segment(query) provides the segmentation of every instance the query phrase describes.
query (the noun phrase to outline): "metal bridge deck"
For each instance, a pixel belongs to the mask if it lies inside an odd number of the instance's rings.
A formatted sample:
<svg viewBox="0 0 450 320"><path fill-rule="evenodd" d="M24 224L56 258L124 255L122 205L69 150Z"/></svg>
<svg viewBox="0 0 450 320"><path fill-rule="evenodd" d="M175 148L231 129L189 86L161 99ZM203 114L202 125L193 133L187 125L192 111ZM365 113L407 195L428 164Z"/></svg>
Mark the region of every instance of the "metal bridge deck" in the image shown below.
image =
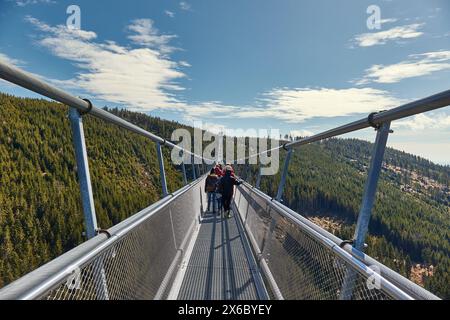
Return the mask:
<svg viewBox="0 0 450 320"><path fill-rule="evenodd" d="M254 300L262 298L258 294L256 279L258 275L255 265L254 257L249 253L245 236L240 233L238 213L234 212L231 218L227 219L210 213L205 214L200 227L199 233L194 246L178 296L179 300Z"/></svg>

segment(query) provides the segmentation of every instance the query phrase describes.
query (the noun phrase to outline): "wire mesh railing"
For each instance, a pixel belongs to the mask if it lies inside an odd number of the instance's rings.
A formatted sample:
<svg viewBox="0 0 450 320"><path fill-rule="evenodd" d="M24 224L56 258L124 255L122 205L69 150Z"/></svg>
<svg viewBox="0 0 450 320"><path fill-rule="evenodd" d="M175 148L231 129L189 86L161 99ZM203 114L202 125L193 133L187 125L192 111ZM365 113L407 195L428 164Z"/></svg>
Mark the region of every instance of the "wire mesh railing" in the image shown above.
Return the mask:
<svg viewBox="0 0 450 320"><path fill-rule="evenodd" d="M88 241L0 290L0 299L89 300L97 300L166 299L168 296L191 236L198 223L205 200L202 194L202 178L166 198Z"/></svg>
<svg viewBox="0 0 450 320"><path fill-rule="evenodd" d="M319 234L316 229L320 227L312 228L293 215L282 204L247 184L238 187L234 201L242 220L264 275L275 299L328 300L340 299L344 296L348 299L365 299L373 300L404 299L408 300L415 298L412 293L398 287L385 275L379 264L375 265L368 265L348 253L329 237L326 236L327 232L323 228ZM428 299L437 298L423 290L424 294L417 298ZM353 286L345 285L346 279L350 273L352 276ZM402 282L410 282L405 277ZM397 282L401 276L397 275Z"/></svg>

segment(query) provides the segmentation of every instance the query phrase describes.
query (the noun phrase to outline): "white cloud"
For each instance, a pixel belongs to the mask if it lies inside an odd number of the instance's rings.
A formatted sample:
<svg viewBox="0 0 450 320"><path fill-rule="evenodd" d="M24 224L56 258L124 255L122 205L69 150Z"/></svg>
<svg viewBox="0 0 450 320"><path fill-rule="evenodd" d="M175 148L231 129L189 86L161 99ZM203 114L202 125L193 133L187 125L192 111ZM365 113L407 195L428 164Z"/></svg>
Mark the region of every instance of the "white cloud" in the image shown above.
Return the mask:
<svg viewBox="0 0 450 320"><path fill-rule="evenodd" d="M408 39L415 38L423 35L423 32L417 30L425 25L422 23L416 23L418 24L413 24L395 27L388 30L378 32L361 34L356 36L354 39L358 46L363 47L368 47L376 45L381 45L386 43L391 40Z"/></svg>
<svg viewBox="0 0 450 320"><path fill-rule="evenodd" d="M158 50L162 53L169 53L176 49L168 45L170 41L177 37L174 35L160 35L158 29L154 27L154 22L150 19L137 19L132 21L132 24L127 27L127 29L135 34L128 36L128 37L132 42L141 46L146 47L153 48Z"/></svg>
<svg viewBox="0 0 450 320"><path fill-rule="evenodd" d="M80 70L73 78L66 80L53 80L54 83L75 89L99 99L125 106L131 110L144 112L158 109L168 111L179 112L186 120L232 118L271 118L289 122L298 122L317 117L329 117L344 116L381 110L399 105L403 102L391 96L388 92L371 88L354 88L344 89L322 88L278 88L265 93L251 106L238 106L228 105L218 101L203 101L188 103L181 98L180 94L185 88L178 83L187 76L179 69L191 66L185 61L176 62L171 60L166 48L170 46L170 41L174 36L160 35L150 20L142 19L132 21L127 30L135 33L128 37L134 45L125 46L111 41L99 41L95 32L69 29L64 26L51 26L29 16L28 21L41 31L41 35L36 38L38 44L49 50L57 57L71 61ZM423 59L444 59L444 54L428 53Z"/></svg>
<svg viewBox="0 0 450 320"><path fill-rule="evenodd" d="M37 4L41 4L39 3L46 4L55 4L56 2L57 1L49 0L16 0L15 2L17 6L24 7L28 5Z"/></svg>
<svg viewBox="0 0 450 320"><path fill-rule="evenodd" d="M191 6L188 2L184 1L181 1L179 4L181 9L187 11L191 10Z"/></svg>
<svg viewBox="0 0 450 320"><path fill-rule="evenodd" d="M187 63L189 62L183 61L179 61L178 64L183 67L191 67L191 64Z"/></svg>
<svg viewBox="0 0 450 320"><path fill-rule="evenodd" d="M393 128L402 128L402 127L414 130L446 129L450 129L450 116L443 113L441 113L433 116L433 117L423 114L419 114L409 119L393 122Z"/></svg>
<svg viewBox="0 0 450 320"><path fill-rule="evenodd" d="M371 88L355 88L343 89L321 88L283 88L281 89L276 89L264 94L264 98L260 99L260 106L252 108L239 110L235 115L241 117L269 117L279 119L288 122L301 122L305 120L317 117L328 117L347 116L360 113L367 113L391 108L402 103L402 101L391 96L388 92Z"/></svg>
<svg viewBox="0 0 450 320"><path fill-rule="evenodd" d="M58 86L79 90L91 94L96 98L109 102L121 104L131 110L143 112L159 109L170 111L180 112L185 120L193 120L204 117L224 117L238 108L215 101L203 101L195 103L186 103L176 93L185 90L177 81L187 76L179 69L183 67L190 67L189 63L185 61L175 62L171 60L167 53L170 41L174 36L159 35L151 20L144 19L134 20L126 29L131 32L136 32L128 38L135 44L139 44L140 48L132 48L128 46L123 46L112 41L96 42L97 34L93 32L80 30L72 30L62 26L51 26L32 17L25 18L43 33L38 38L37 43L51 51L55 56L72 61L80 70L74 78L66 80L46 79Z"/></svg>
<svg viewBox="0 0 450 320"><path fill-rule="evenodd" d="M388 18L386 19L382 19L380 20L380 24L384 24L397 22L399 20L395 18Z"/></svg>
<svg viewBox="0 0 450 320"><path fill-rule="evenodd" d="M185 106L186 115L184 113L184 119L190 121L194 121L197 119L205 117L216 118L227 118L240 112L241 108L234 106L226 105L219 101L209 101L203 102L193 103Z"/></svg>
<svg viewBox="0 0 450 320"><path fill-rule="evenodd" d="M27 15L25 18L25 20L33 25L40 30L47 33L51 33L56 35L61 36L61 40L78 39L84 41L93 40L97 38L97 34L95 32L76 29L70 29L63 25L59 25L54 27L47 24L31 16Z"/></svg>
<svg viewBox="0 0 450 320"><path fill-rule="evenodd" d="M437 142L434 138L439 138L436 136L430 136L427 134L426 141L417 141L417 139L410 141L405 142L403 141L399 142L393 141L395 136L393 134L388 142L388 146L400 150L423 157L423 158L432 160L434 163L438 163L444 165L450 165L450 144L447 142Z"/></svg>
<svg viewBox="0 0 450 320"><path fill-rule="evenodd" d="M311 131L303 129L299 130L291 130L289 134L294 138L299 137L308 137L313 135L315 134Z"/></svg>
<svg viewBox="0 0 450 320"><path fill-rule="evenodd" d="M24 62L20 60L12 58L7 55L0 52L0 61L1 61L8 64L16 66L20 66L20 65L24 64Z"/></svg>
<svg viewBox="0 0 450 320"><path fill-rule="evenodd" d="M417 58L422 58L422 56L424 60L422 61L427 62L434 62L445 61L450 60L450 51L436 51L434 52L427 52L427 53L411 55L410 57Z"/></svg>
<svg viewBox="0 0 450 320"><path fill-rule="evenodd" d="M165 10L164 13L171 18L174 18L175 17L175 13L171 11L167 10Z"/></svg>
<svg viewBox="0 0 450 320"><path fill-rule="evenodd" d="M26 63L22 61L17 59L12 58L5 54L0 52L0 61L11 65L18 66L25 64ZM0 86L5 86L10 87L11 85L12 84L0 78Z"/></svg>
<svg viewBox="0 0 450 320"><path fill-rule="evenodd" d="M93 32L69 29L64 26L50 26L32 17L26 19L42 32L43 32L37 42L42 46L50 50L55 56L72 61L80 70L76 77L59 83L79 89L94 95L96 98L111 102L125 105L135 110L146 111L162 108L180 109L187 106L176 98L172 92L184 89L175 82L186 76L178 70L179 66L176 62L170 60L162 55L157 49L167 45L167 38L158 39L158 35L154 33L150 34L153 38L147 43L153 48L131 48L119 45L112 41L100 42L95 42L97 35ZM140 35L144 34L145 27L152 25L134 21L128 29L136 32Z"/></svg>
<svg viewBox="0 0 450 320"><path fill-rule="evenodd" d="M404 79L428 75L434 72L450 69L450 51L437 51L435 52L431 52L420 54L410 55L408 60L396 64L388 65L374 65L366 70L365 76L361 79L354 82L360 85L372 82L381 83L395 83Z"/></svg>

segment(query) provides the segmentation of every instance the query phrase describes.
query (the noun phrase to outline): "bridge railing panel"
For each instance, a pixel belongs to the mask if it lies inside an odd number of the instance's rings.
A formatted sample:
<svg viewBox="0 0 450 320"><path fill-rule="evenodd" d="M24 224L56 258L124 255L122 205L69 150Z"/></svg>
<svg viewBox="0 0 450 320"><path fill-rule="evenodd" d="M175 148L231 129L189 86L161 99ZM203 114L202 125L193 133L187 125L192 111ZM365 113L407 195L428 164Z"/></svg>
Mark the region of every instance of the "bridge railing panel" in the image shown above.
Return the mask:
<svg viewBox="0 0 450 320"><path fill-rule="evenodd" d="M261 268L274 297L281 299L295 299L308 300L324 299L328 300L339 299L368 299L372 300L401 299L413 299L411 295L398 287L385 277L376 266L369 266L354 257L330 239L319 233L285 210L282 205L248 184L244 184L237 189L234 201L250 239ZM350 273L353 286L344 285Z"/></svg>
<svg viewBox="0 0 450 320"><path fill-rule="evenodd" d="M205 203L205 199L200 196L204 178L196 181L115 226L50 262L0 290L0 299L37 299L80 300L109 299L118 300L165 299L168 295L193 231L199 221L200 209Z"/></svg>

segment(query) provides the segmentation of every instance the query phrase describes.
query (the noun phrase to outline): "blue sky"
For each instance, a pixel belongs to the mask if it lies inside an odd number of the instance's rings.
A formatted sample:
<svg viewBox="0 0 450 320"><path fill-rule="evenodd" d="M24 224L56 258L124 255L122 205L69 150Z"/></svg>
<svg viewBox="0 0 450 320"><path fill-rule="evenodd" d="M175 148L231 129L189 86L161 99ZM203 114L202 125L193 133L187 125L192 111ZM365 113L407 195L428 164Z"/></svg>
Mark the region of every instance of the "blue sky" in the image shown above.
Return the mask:
<svg viewBox="0 0 450 320"><path fill-rule="evenodd" d="M275 0L218 1L142 1L138 0L118 1L0 0L0 58L36 74L80 96L91 98L98 105L119 106L190 124L197 119L212 126L222 125L228 128L278 128L281 132L308 135L364 117L370 112L391 108L450 88L450 2L445 0L323 1ZM395 132L390 138L389 145L430 159L436 162L450 164L450 107L397 122L394 126ZM68 30L66 9L71 3L81 7L81 30ZM366 22L370 15L366 12L369 5L379 5L382 21L380 29L369 29ZM0 90L22 96L36 96L27 91L0 81ZM349 136L374 140L373 129Z"/></svg>

